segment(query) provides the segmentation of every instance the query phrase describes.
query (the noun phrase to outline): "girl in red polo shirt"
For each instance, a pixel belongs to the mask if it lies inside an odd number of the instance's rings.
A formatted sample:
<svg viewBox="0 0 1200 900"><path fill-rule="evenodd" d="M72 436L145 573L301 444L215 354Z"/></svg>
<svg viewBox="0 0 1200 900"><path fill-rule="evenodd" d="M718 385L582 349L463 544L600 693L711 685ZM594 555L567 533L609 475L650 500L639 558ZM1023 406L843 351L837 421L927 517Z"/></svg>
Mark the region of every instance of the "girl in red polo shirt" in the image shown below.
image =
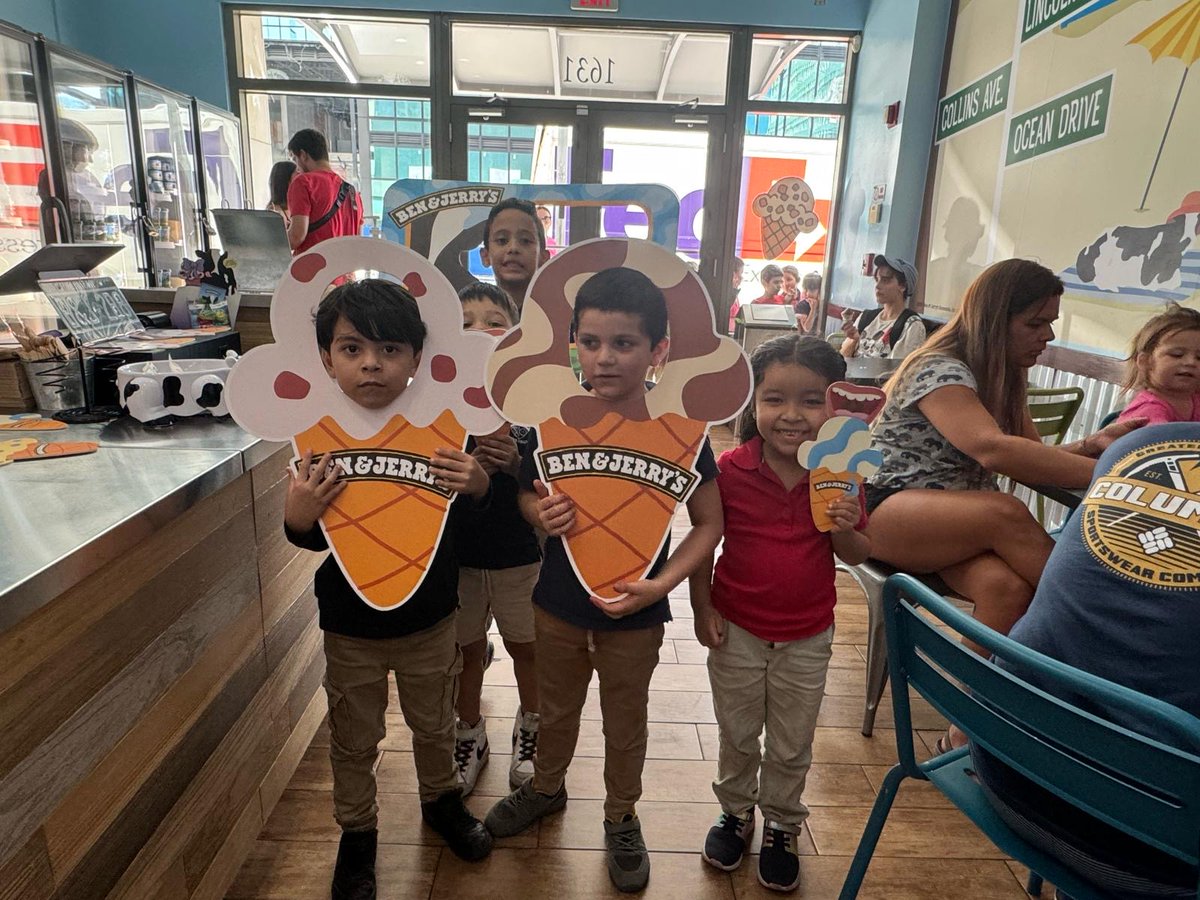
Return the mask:
<svg viewBox="0 0 1200 900"><path fill-rule="evenodd" d="M703 859L727 872L739 866L753 833L755 805L763 810L764 830L758 876L764 887L792 891L800 882L797 837L809 812L801 798L812 756L812 743L831 653L836 596L834 554L852 565L865 561L870 553L861 498L845 496L829 504L833 533L818 532L811 513L807 472L796 458L801 443L815 439L826 418L826 389L845 376L845 360L825 340L791 333L760 344L751 357L755 386L752 404L742 416L739 447L720 456L718 482L726 527L722 552L713 571L712 558L689 579L697 637L709 649L708 666L719 733L718 774L713 786L723 811L704 842ZM766 728L765 753L760 751L760 736Z"/></svg>

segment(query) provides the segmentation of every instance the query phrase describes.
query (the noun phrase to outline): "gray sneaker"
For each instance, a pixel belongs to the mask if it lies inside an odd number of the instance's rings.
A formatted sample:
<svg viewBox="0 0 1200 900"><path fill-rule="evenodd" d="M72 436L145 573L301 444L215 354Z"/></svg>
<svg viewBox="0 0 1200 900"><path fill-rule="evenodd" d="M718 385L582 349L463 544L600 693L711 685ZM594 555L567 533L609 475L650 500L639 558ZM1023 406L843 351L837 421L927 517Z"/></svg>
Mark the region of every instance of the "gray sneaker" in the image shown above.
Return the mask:
<svg viewBox="0 0 1200 900"><path fill-rule="evenodd" d="M650 871L648 852L642 836L639 819L634 815L626 815L620 823L604 822L605 840L608 856L608 872L615 887L622 892L638 892L645 888L648 882Z"/></svg>
<svg viewBox="0 0 1200 900"><path fill-rule="evenodd" d="M514 836L522 832L544 816L562 810L566 804L568 799L565 784L553 795L548 796L537 792L533 787L533 779L529 779L518 788L495 804L486 816L485 825L495 838Z"/></svg>

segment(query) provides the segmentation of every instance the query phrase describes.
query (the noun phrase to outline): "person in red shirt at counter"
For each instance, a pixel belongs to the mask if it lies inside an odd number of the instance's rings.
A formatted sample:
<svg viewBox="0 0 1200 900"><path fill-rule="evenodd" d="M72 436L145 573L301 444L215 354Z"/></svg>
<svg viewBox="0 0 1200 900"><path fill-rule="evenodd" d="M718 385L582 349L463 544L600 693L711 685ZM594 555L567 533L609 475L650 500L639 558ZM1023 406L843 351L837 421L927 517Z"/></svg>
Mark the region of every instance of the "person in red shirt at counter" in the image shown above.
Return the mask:
<svg viewBox="0 0 1200 900"><path fill-rule="evenodd" d="M781 293L783 285L783 271L778 265L768 264L761 270L759 278L763 289L763 294L750 302L756 304L765 304L782 305L785 301ZM736 319L742 304L736 300L730 310L729 325L729 334L735 334Z"/></svg>
<svg viewBox="0 0 1200 900"><path fill-rule="evenodd" d="M334 172L330 163L326 137L316 129L302 129L294 134L288 144L288 153L299 169L288 187L287 198L291 220L288 226L288 239L294 255L299 255L318 243L329 238L361 234L363 215L361 200L355 188Z"/></svg>

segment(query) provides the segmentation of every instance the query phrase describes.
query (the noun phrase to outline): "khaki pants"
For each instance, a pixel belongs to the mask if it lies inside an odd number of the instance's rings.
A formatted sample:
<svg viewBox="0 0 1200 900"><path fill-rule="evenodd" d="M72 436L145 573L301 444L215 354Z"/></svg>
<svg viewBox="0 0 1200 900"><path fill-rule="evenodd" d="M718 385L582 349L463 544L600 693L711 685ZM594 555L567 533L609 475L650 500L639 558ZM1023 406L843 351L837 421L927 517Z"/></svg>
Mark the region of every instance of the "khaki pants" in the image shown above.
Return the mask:
<svg viewBox="0 0 1200 900"><path fill-rule="evenodd" d="M394 671L403 717L413 733L413 753L422 803L459 788L453 759L456 687L462 661L455 639L456 628L453 614L425 631L399 638L363 639L324 632L326 663L325 686L329 702L330 747L334 784L335 818L345 831L371 830L377 826L376 780L374 770L380 741L385 735L385 713L388 703L388 674Z"/></svg>
<svg viewBox="0 0 1200 900"><path fill-rule="evenodd" d="M541 719L533 787L542 794L555 794L562 785L578 739L580 719L593 671L597 672L605 741L605 818L616 823L626 814L633 814L642 789L641 780L647 744L647 712L649 684L658 659L664 633L663 625L625 631L591 631L575 627L535 606L537 670Z"/></svg>
<svg viewBox="0 0 1200 900"><path fill-rule="evenodd" d="M812 759L812 744L832 649L833 627L810 638L788 642L765 642L729 621L723 643L707 657L719 738L718 775L712 786L724 812L743 817L757 804L765 819L788 831L798 832L810 813L801 798ZM765 754L761 751L759 739L766 727Z"/></svg>

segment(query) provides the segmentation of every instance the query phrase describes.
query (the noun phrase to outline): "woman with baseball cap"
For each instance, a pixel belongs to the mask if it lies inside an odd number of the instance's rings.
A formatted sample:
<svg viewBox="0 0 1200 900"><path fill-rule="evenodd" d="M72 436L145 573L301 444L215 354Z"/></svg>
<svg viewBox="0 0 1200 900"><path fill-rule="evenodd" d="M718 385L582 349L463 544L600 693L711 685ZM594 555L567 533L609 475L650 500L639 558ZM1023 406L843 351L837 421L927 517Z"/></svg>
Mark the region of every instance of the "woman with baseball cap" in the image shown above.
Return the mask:
<svg viewBox="0 0 1200 900"><path fill-rule="evenodd" d="M917 269L907 261L895 256L876 255L874 263L875 296L880 308L861 312L849 308L843 312L843 332L846 336L841 348L842 355L847 358L862 357L878 357L902 359L922 344L928 336L924 322L916 312L908 308L908 303L914 292L918 277Z"/></svg>

